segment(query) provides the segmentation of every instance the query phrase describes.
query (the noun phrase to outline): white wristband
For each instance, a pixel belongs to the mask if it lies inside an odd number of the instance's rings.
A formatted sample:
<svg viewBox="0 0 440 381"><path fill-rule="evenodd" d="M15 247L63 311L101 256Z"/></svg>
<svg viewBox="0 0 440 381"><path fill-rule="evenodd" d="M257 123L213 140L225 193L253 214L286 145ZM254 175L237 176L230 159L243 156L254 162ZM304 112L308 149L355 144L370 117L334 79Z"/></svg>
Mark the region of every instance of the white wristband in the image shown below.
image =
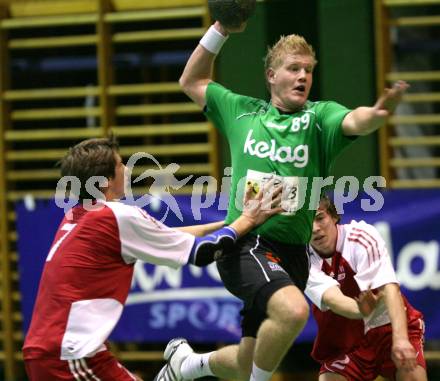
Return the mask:
<svg viewBox="0 0 440 381"><path fill-rule="evenodd" d="M230 36L225 36L218 31L217 30L214 26L215 25L211 25L211 26L205 34L200 41L200 45L201 45L210 52L214 54L218 54L223 45L228 38Z"/></svg>

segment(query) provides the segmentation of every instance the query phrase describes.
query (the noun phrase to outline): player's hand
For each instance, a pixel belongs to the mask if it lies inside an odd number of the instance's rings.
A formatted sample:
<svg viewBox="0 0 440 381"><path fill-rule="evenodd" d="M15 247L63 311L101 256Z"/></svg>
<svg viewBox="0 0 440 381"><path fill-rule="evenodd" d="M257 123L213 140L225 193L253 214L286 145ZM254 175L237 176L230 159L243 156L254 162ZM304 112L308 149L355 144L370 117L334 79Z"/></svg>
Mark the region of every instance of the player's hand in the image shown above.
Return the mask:
<svg viewBox="0 0 440 381"><path fill-rule="evenodd" d="M254 192L253 187L249 186L246 189L243 205L244 205L242 215L248 218L255 226L261 224L274 215L285 211L281 206L282 191L283 187L280 185L275 186L275 180L271 179L265 184L261 188L258 193L254 196Z"/></svg>
<svg viewBox="0 0 440 381"><path fill-rule="evenodd" d="M372 107L361 106L346 115L342 123L343 133L348 136L363 136L372 133L386 124L389 117L395 110L403 95L405 93L409 86L405 81L399 81L394 84L392 88L385 89L383 93Z"/></svg>
<svg viewBox="0 0 440 381"><path fill-rule="evenodd" d="M411 344L408 339L399 339L393 340L392 351L392 357L393 361L398 369L401 369L405 371L410 371L414 370L417 365L416 356L416 352L414 348Z"/></svg>
<svg viewBox="0 0 440 381"><path fill-rule="evenodd" d="M223 35L226 36L233 33L238 33L242 32L246 29L247 23L246 21L242 23L239 27L227 27L222 24L218 21L217 20L214 24L214 26L217 30L219 32Z"/></svg>
<svg viewBox="0 0 440 381"><path fill-rule="evenodd" d="M361 292L358 297L354 297L358 305L358 307L363 317L367 317L368 316L373 312L382 296L382 291L377 294L373 293L373 291L369 288L368 290L364 291Z"/></svg>
<svg viewBox="0 0 440 381"><path fill-rule="evenodd" d="M378 111L385 116L388 116L394 112L397 106L401 100L403 95L409 87L408 83L404 81L398 81L393 84L392 88L386 88L383 93L379 98L373 108Z"/></svg>

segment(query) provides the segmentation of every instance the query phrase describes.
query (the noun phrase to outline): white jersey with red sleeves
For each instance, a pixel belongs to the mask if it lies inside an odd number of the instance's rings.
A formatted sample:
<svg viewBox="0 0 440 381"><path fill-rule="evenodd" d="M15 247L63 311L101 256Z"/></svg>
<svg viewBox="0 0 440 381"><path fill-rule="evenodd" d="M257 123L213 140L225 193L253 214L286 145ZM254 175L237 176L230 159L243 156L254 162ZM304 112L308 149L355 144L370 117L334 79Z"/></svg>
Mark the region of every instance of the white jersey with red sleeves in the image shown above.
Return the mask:
<svg viewBox="0 0 440 381"><path fill-rule="evenodd" d="M312 355L316 360L321 361L345 353L353 347L364 334L370 329L388 324L390 320L383 300L380 301L372 314L362 322L361 320L351 320L338 315L329 310L322 299L324 293L328 288L337 285L346 296L353 297L358 296L360 291L364 291L370 288L375 289L389 283L398 283L394 269L384 241L374 227L362 221L353 221L349 224L343 225L337 225L338 235L335 253L329 258L323 259L309 246L311 266L310 273L305 293L313 303L313 313L318 325L318 334L315 340ZM417 312L404 298L408 313Z"/></svg>
<svg viewBox="0 0 440 381"><path fill-rule="evenodd" d="M92 355L105 348L104 344L120 317L130 289L133 273L133 265L139 259L146 262L176 268L187 263L195 236L167 227L150 216L142 209L117 202L99 202L93 210L86 210L81 206L74 207L70 219L64 218L56 234L44 267L30 327L25 340L23 351L25 359L56 357L65 360L78 359Z"/></svg>

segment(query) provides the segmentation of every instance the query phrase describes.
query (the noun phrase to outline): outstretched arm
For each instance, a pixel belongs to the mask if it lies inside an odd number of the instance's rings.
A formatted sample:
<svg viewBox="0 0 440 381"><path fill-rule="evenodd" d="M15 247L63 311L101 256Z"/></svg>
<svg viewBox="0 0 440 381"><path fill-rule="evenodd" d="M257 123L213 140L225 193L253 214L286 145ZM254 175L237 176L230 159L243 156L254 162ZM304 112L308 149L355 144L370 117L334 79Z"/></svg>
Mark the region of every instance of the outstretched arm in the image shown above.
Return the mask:
<svg viewBox="0 0 440 381"><path fill-rule="evenodd" d="M236 240L267 220L269 218L274 215L285 211L280 207L282 187L274 187L274 181L269 181L254 198L251 198L253 193L252 189L248 188L245 195L243 212L239 218L229 225L215 231L208 235L201 236L196 238L190 253L189 263L199 266L205 266L211 263L217 259L222 255L231 251Z"/></svg>
<svg viewBox="0 0 440 381"><path fill-rule="evenodd" d="M371 314L375 307L380 296L374 295L371 290L364 291L355 299L344 295L338 286L332 286L323 293L323 302L332 312L350 319L361 319Z"/></svg>
<svg viewBox="0 0 440 381"><path fill-rule="evenodd" d="M195 225L187 226L176 228L178 230L191 234L195 236L202 236L207 235L217 230L222 228L224 225L224 221L217 221L219 222L207 223L209 224Z"/></svg>
<svg viewBox="0 0 440 381"><path fill-rule="evenodd" d="M395 110L395 109L401 100L402 96L408 88L410 86L404 81L397 81L391 89L385 89L384 93L379 98L373 107L359 107L350 112L344 119L342 123L342 127L344 135L349 136L361 136L368 135L384 125L385 125L387 119Z"/></svg>

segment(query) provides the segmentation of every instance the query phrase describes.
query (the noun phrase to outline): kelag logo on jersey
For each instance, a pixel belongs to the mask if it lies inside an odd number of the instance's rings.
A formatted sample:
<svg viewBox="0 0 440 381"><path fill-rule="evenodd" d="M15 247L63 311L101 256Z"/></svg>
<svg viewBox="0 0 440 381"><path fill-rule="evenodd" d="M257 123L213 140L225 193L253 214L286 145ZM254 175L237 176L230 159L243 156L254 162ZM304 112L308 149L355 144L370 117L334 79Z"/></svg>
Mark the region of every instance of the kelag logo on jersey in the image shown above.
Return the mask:
<svg viewBox="0 0 440 381"><path fill-rule="evenodd" d="M260 158L269 158L272 162L289 163L293 163L294 166L298 168L304 168L308 163L308 145L299 145L295 147L287 146L283 146L277 147L275 139L271 139L270 143L266 141L258 141L252 138L253 130L251 129L248 133L245 143L243 152L252 156L256 156Z"/></svg>

